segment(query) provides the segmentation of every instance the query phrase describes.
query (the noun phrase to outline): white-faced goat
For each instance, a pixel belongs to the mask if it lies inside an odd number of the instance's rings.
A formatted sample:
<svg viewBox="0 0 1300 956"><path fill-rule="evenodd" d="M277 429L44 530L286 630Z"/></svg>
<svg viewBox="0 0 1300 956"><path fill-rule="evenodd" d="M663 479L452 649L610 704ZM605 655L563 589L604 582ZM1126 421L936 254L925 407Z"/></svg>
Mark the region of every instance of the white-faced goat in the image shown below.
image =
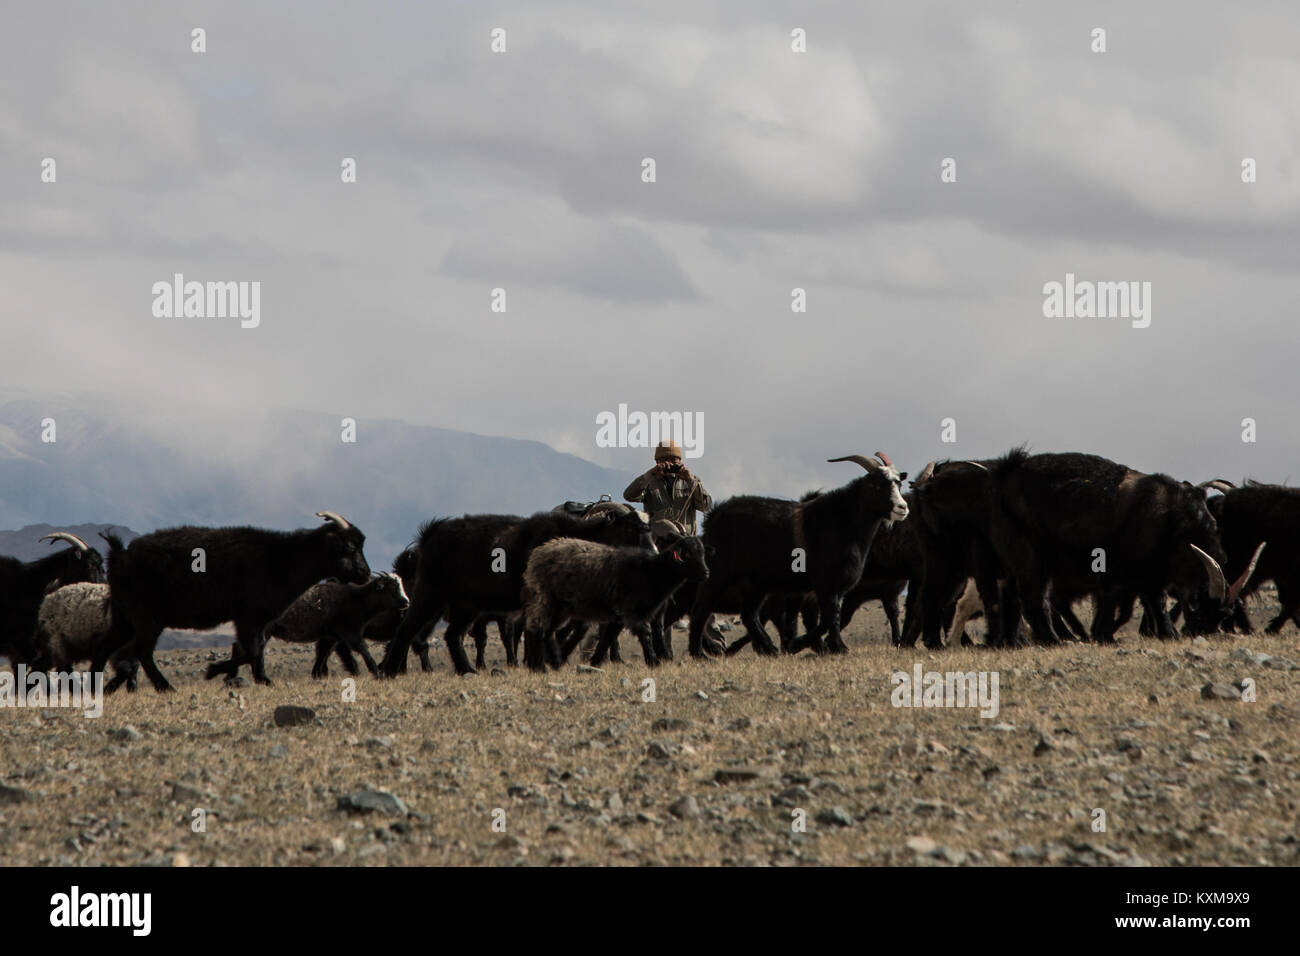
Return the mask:
<svg viewBox="0 0 1300 956"><path fill-rule="evenodd" d="M386 572L363 584L352 584L331 580L314 584L266 626L263 633L265 639L274 638L292 643L316 643L316 655L311 675L317 679L328 675L327 659L338 645L360 655L372 675L377 674L377 665L367 650L363 636L363 627L377 616L386 612L403 610L410 605L401 580L395 573ZM358 673L354 659L349 653L339 655L349 673Z"/></svg>
<svg viewBox="0 0 1300 956"><path fill-rule="evenodd" d="M546 658L557 668L563 657L555 642L555 632L568 621L602 624L597 654L614 642L623 627L632 631L641 643L646 664L656 666L663 650L653 645L650 622L676 589L688 581L705 581L709 573L703 544L698 537L685 537L655 552L641 547L616 547L578 539L559 538L533 550L523 577L522 597L524 608L525 662L532 670L544 669Z"/></svg>
<svg viewBox="0 0 1300 956"><path fill-rule="evenodd" d="M815 592L821 617L829 633L829 650L833 653L847 652L840 633L841 602L846 592L860 580L871 545L882 523L900 521L908 516L908 507L899 490L904 475L897 472L883 452L873 458L855 455L830 460L857 462L867 473L851 482L803 503L758 496L737 496L716 506L705 519L704 544L714 549L710 577L700 585L691 611L690 654L703 657L702 635L709 615L734 594L741 598L741 614L755 651L766 655L779 653L757 617L769 594ZM827 652L828 644L819 636L810 644L817 653Z"/></svg>

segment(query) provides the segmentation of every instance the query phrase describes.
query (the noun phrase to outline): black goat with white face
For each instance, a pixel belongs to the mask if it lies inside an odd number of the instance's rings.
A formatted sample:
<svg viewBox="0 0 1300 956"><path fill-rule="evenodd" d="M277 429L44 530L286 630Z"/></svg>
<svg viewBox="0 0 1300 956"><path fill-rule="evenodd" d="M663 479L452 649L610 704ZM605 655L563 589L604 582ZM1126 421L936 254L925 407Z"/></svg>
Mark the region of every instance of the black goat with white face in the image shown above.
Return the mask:
<svg viewBox="0 0 1300 956"><path fill-rule="evenodd" d="M78 537L66 532L55 532L37 540L50 540L52 546L60 540L72 545L31 562L24 562L12 557L0 556L0 654L9 657L14 664L31 662L35 651L34 640L38 611L46 594L58 586L80 582L99 583L104 582L104 568L102 556Z"/></svg>
<svg viewBox="0 0 1300 956"><path fill-rule="evenodd" d="M379 668L386 677L400 673L415 636L447 616L448 626L444 637L457 674L474 674L461 640L476 618L483 614L507 614L521 610L522 577L532 550L554 538L568 537L614 545L638 546L655 549L645 515L630 510L623 513L608 512L587 519L556 512L541 512L526 518L509 515L475 515L431 521L422 527L414 547L418 558L417 578L411 591L411 603Z"/></svg>
<svg viewBox="0 0 1300 956"><path fill-rule="evenodd" d="M1215 522L1206 508L1205 492L1162 474L1144 474L1098 456L1075 453L1030 455L1023 449L1016 449L991 464L991 523L994 546L1016 578L1026 618L1038 643L1056 643L1046 598L1049 581L1058 577L1070 582L1075 593L1079 579L1091 574L1098 603L1092 626L1095 641L1113 642L1117 602L1137 594L1149 608L1157 608L1157 631L1164 638L1175 634L1162 602L1166 589L1182 599L1189 614L1216 613L1235 600L1246 580L1242 577L1229 588L1222 570L1225 559Z"/></svg>
<svg viewBox="0 0 1300 956"><path fill-rule="evenodd" d="M239 645L229 661L209 666L207 677L223 672L232 677L243 663L251 663L255 681L270 684L265 671L263 629L311 584L332 576L346 582L363 583L371 574L363 553L364 533L334 512L318 512L327 522L319 527L287 532L248 527L205 528L188 526L157 531L137 538L126 548L114 534L103 535L110 545L109 566L113 629L98 651L92 669L100 670L115 649L134 641L134 653L158 692L172 689L152 658L158 638L164 627L209 629L233 620ZM116 689L114 680L105 689Z"/></svg>
<svg viewBox="0 0 1300 956"><path fill-rule="evenodd" d="M738 496L718 504L705 519L704 542L711 550L710 577L699 585L691 613L690 654L703 657L702 634L709 615L731 594L741 595L741 613L755 650L763 655L779 653L757 617L769 594L814 592L829 633L829 644L818 637L810 644L816 652L844 653L847 649L841 639L839 622L842 597L861 577L873 539L882 524L906 519L909 510L899 488L906 475L898 473L884 454L877 451L875 458L855 455L830 460L856 462L868 473L847 484L802 503L768 497Z"/></svg>

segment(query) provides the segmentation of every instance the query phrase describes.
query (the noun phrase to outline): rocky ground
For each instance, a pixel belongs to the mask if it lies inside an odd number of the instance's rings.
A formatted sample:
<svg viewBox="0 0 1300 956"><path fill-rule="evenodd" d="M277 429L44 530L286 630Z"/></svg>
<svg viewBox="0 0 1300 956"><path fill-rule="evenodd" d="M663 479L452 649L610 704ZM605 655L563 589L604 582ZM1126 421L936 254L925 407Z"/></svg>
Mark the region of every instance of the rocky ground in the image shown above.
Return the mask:
<svg viewBox="0 0 1300 956"><path fill-rule="evenodd" d="M639 662L537 675L498 666L474 678L454 679L441 653L438 672L379 683L363 674L350 701L341 673L313 682L310 649L274 645L268 657L275 685L228 687L201 678L210 651L176 650L158 656L178 692L164 697L148 689L112 697L98 720L67 710L0 709L0 841L6 864L132 865L347 864L678 864L1155 865L1299 864L1300 680L1296 633L1162 643L1125 632L1116 648L1081 645L1011 652L895 650L884 644L884 617L874 610L856 620L844 659L760 659L750 653L706 665L682 660L685 634L676 632L679 660L651 672ZM995 718L962 708L895 708L890 673L923 669L998 672L1001 708Z"/></svg>

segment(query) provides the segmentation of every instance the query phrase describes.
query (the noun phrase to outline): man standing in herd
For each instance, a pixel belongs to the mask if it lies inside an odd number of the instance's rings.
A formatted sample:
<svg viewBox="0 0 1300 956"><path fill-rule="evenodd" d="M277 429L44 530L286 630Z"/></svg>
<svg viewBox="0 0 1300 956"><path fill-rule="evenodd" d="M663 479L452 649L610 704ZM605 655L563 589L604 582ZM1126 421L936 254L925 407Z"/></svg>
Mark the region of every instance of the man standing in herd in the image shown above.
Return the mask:
<svg viewBox="0 0 1300 956"><path fill-rule="evenodd" d="M708 512L712 507L713 501L699 479L692 474L683 462L681 446L672 440L665 440L656 445L654 456L655 466L631 482L624 493L625 500L632 502L643 502L645 511L649 517L656 541L671 535L693 535L697 533L696 512Z"/></svg>
<svg viewBox="0 0 1300 956"><path fill-rule="evenodd" d="M642 503L651 523L651 530L657 544L661 544L667 537L698 534L696 512L707 512L713 507L713 500L699 479L692 474L683 462L681 446L676 441L664 440L655 447L655 466L632 481L624 492L625 501ZM716 624L714 616L710 615L705 628L705 645L712 653L721 654L726 646L725 639Z"/></svg>

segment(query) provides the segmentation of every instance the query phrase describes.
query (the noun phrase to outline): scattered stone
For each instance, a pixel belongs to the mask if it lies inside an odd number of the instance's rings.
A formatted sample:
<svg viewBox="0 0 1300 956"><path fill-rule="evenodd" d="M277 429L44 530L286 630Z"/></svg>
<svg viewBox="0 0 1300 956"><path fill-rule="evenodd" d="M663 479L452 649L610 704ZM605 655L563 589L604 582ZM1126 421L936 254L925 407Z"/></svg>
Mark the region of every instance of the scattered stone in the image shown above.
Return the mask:
<svg viewBox="0 0 1300 956"><path fill-rule="evenodd" d="M856 822L852 816L841 806L834 806L819 811L815 818L818 823L829 825L844 827L854 826Z"/></svg>
<svg viewBox="0 0 1300 956"><path fill-rule="evenodd" d="M586 664L579 663L576 668L579 673L601 673L603 669L596 667Z"/></svg>
<svg viewBox="0 0 1300 956"><path fill-rule="evenodd" d="M110 731L110 736L116 739L126 741L136 741L144 739L144 735L133 726L128 724L122 727Z"/></svg>
<svg viewBox="0 0 1300 956"><path fill-rule="evenodd" d="M990 730L998 732L1014 732L1016 728L1013 724L1002 722L990 726Z"/></svg>
<svg viewBox="0 0 1300 956"><path fill-rule="evenodd" d="M619 815L624 811L624 803L620 793L617 791L612 791L606 798L605 805L607 810L612 814Z"/></svg>
<svg viewBox="0 0 1300 956"><path fill-rule="evenodd" d="M796 785L780 792L771 799L774 806L789 807L791 808L805 806L812 800L812 794L804 785Z"/></svg>
<svg viewBox="0 0 1300 956"><path fill-rule="evenodd" d="M295 705L280 705L275 708L273 720L276 727L290 727L304 725L318 721L316 712L312 708Z"/></svg>
<svg viewBox="0 0 1300 956"><path fill-rule="evenodd" d="M206 802L211 801L211 795L193 786L179 782L173 783L171 801L190 807L202 806Z"/></svg>
<svg viewBox="0 0 1300 956"><path fill-rule="evenodd" d="M178 852L172 856L172 867L191 867L191 860L188 854L184 852Z"/></svg>
<svg viewBox="0 0 1300 956"><path fill-rule="evenodd" d="M36 800L36 795L30 791L19 787L12 787L4 784L0 784L0 805L10 805L25 802Z"/></svg>
<svg viewBox="0 0 1300 956"><path fill-rule="evenodd" d="M337 809L353 813L381 812L391 816L405 816L408 812L408 808L401 799L386 791L374 789L365 789L338 797Z"/></svg>
<svg viewBox="0 0 1300 956"><path fill-rule="evenodd" d="M1228 657L1232 660L1243 661L1258 667L1267 666L1272 657L1267 654L1255 652L1243 647L1234 649Z"/></svg>
<svg viewBox="0 0 1300 956"><path fill-rule="evenodd" d="M521 856L527 856L530 848L526 841L514 835L508 834L503 836L496 844L498 849L509 850L517 853Z"/></svg>
<svg viewBox="0 0 1300 956"><path fill-rule="evenodd" d="M928 855L935 851L938 846L934 840L928 837L922 836L916 836L908 839L905 844L908 849L919 855Z"/></svg>
<svg viewBox="0 0 1300 956"><path fill-rule="evenodd" d="M367 738L365 742L365 746L372 751L388 750L392 748L393 744L393 737L386 735Z"/></svg>
<svg viewBox="0 0 1300 956"><path fill-rule="evenodd" d="M929 854L936 858L942 859L951 864L957 866L961 865L967 861L968 855L966 852L944 846L940 846Z"/></svg>
<svg viewBox="0 0 1300 956"><path fill-rule="evenodd" d="M715 781L721 784L746 782L774 775L774 771L770 768L762 767L743 767L735 767L723 768L716 771L714 777Z"/></svg>
<svg viewBox="0 0 1300 956"><path fill-rule="evenodd" d="M696 819L702 814L697 799L692 795L686 795L679 798L670 805L668 809L671 814L680 819Z"/></svg>
<svg viewBox="0 0 1300 956"><path fill-rule="evenodd" d="M691 725L691 721L677 718L659 718L652 723L651 730L657 732L665 732L680 731L688 729Z"/></svg>
<svg viewBox="0 0 1300 956"><path fill-rule="evenodd" d="M285 758L288 754L288 749L286 745L282 744L279 744L272 747L268 752L268 757L274 759Z"/></svg>
<svg viewBox="0 0 1300 956"><path fill-rule="evenodd" d="M342 837L337 836L330 838L330 847L332 852L336 855L340 855L346 851L346 842Z"/></svg>
<svg viewBox="0 0 1300 956"><path fill-rule="evenodd" d="M1201 687L1201 698L1208 700L1241 700L1241 690L1232 684L1210 682Z"/></svg>
<svg viewBox="0 0 1300 956"><path fill-rule="evenodd" d="M1039 861L1043 859L1045 853L1031 845L1025 844L1021 844L1011 851L1011 857L1018 860Z"/></svg>
<svg viewBox="0 0 1300 956"><path fill-rule="evenodd" d="M1042 755L1059 749L1056 743L1046 736L1040 735L1033 752L1034 756L1037 757Z"/></svg>
<svg viewBox="0 0 1300 956"><path fill-rule="evenodd" d="M697 699L706 701L709 699L709 695L703 690L699 690L694 695Z"/></svg>
<svg viewBox="0 0 1300 956"><path fill-rule="evenodd" d="M229 679L225 682L227 686L232 687L241 688L250 686L250 681L241 675Z"/></svg>
<svg viewBox="0 0 1300 956"><path fill-rule="evenodd" d="M490 676L496 677L501 676L506 676L506 671L502 668L498 666L493 666L490 671Z"/></svg>
<svg viewBox="0 0 1300 956"><path fill-rule="evenodd" d="M671 758L671 755L665 746L658 742L651 742L646 749L647 756L653 759L660 760L667 760Z"/></svg>

